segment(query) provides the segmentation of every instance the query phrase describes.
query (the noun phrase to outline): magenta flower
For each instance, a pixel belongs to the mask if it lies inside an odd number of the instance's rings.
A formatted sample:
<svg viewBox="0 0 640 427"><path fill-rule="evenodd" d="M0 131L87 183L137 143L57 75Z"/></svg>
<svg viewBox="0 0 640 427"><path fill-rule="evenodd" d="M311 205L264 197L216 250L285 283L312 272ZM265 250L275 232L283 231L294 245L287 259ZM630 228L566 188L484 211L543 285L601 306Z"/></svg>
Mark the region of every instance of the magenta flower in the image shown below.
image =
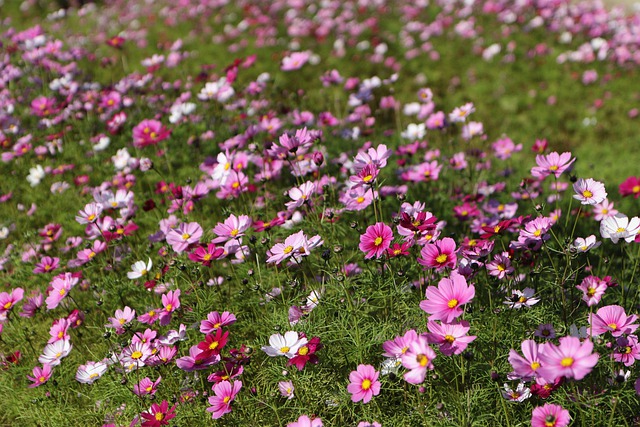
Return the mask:
<svg viewBox="0 0 640 427"><path fill-rule="evenodd" d="M306 415L301 415L297 421L290 423L287 424L287 427L323 427L322 419L318 418L311 419Z"/></svg>
<svg viewBox="0 0 640 427"><path fill-rule="evenodd" d="M455 271L451 273L451 278L444 278L440 280L437 287L429 286L426 291L426 299L420 303L420 308L431 315L428 320L439 320L448 323L462 314L462 310L461 306L471 301L475 295L475 287L472 285L467 286L466 278Z"/></svg>
<svg viewBox="0 0 640 427"><path fill-rule="evenodd" d="M130 307L126 306L123 310L117 309L113 317L108 318L110 323L105 325L107 327L111 327L116 329L116 334L122 334L125 332L123 327L127 324L131 322L135 317L135 310L132 310Z"/></svg>
<svg viewBox="0 0 640 427"><path fill-rule="evenodd" d="M620 184L619 189L620 194L624 197L632 195L637 199L640 195L640 177L629 176L625 181Z"/></svg>
<svg viewBox="0 0 640 427"><path fill-rule="evenodd" d="M545 404L544 406L535 408L532 413L531 423L532 427L565 427L569 425L571 418L569 412L560 406L553 404Z"/></svg>
<svg viewBox="0 0 640 427"><path fill-rule="evenodd" d="M51 327L49 332L51 337L48 341L48 343L52 343L61 340L69 340L70 338L67 332L70 325L69 321L65 318L57 319Z"/></svg>
<svg viewBox="0 0 640 427"><path fill-rule="evenodd" d="M628 337L617 337L612 358L617 362L624 363L626 367L633 365L636 360L640 360L640 345L637 337L633 335L629 335Z"/></svg>
<svg viewBox="0 0 640 427"><path fill-rule="evenodd" d="M62 300L68 293L78 282L79 278L69 273L65 273L57 276L50 283L52 288L45 301L49 311L57 307Z"/></svg>
<svg viewBox="0 0 640 427"><path fill-rule="evenodd" d="M382 346L384 351L383 356L388 357L394 357L392 358L400 357L407 352L410 346L411 342L415 341L418 336L415 330L411 329L406 332L403 336L399 336L391 340L385 342Z"/></svg>
<svg viewBox="0 0 640 427"><path fill-rule="evenodd" d="M55 257L44 256L40 261L35 267L33 271L34 274L50 273L59 267L59 263L60 259Z"/></svg>
<svg viewBox="0 0 640 427"><path fill-rule="evenodd" d="M192 222L180 224L178 228L172 229L167 233L166 238L167 243L171 245L173 250L178 253L185 251L189 246L198 242L203 233L202 227L196 222Z"/></svg>
<svg viewBox="0 0 640 427"><path fill-rule="evenodd" d="M44 363L41 369L37 366L33 368L32 372L33 376L27 375L27 378L33 383L29 385L29 388L34 388L44 384L49 380L52 374L52 366L48 364Z"/></svg>
<svg viewBox="0 0 640 427"><path fill-rule="evenodd" d="M174 405L170 408L168 407L168 403L165 399L159 404L153 403L149 410L140 414L142 418L147 421L142 422L141 427L158 427L166 425L169 425L169 420L175 418L175 411L176 405Z"/></svg>
<svg viewBox="0 0 640 427"><path fill-rule="evenodd" d="M205 334L209 334L224 326L230 325L236 322L236 316L231 313L226 311L221 314L216 311L209 313L206 320L202 320L200 326L200 332Z"/></svg>
<svg viewBox="0 0 640 427"><path fill-rule="evenodd" d="M181 357L176 360L176 365L181 369L187 372L192 372L198 370L208 369L212 365L218 363L221 359L219 355L212 355L207 359L198 358L198 355L204 351L200 349L199 350L198 345L193 345L189 350L189 355Z"/></svg>
<svg viewBox="0 0 640 427"><path fill-rule="evenodd" d="M599 303L606 290L608 289L607 283L601 279L595 276L589 276L582 280L582 282L575 287L583 292L582 300L586 302L589 307L596 305Z"/></svg>
<svg viewBox="0 0 640 427"><path fill-rule="evenodd" d="M162 378L160 375L155 382L151 380L147 377L143 378L138 384L134 384L133 388L133 392L138 396L149 395L153 396L157 392L157 388Z"/></svg>
<svg viewBox="0 0 640 427"><path fill-rule="evenodd" d="M573 188L576 194L572 196L578 200L584 205L595 205L602 202L606 199L607 195L604 184L589 178L587 179L578 179L578 181L573 184Z"/></svg>
<svg viewBox="0 0 640 427"><path fill-rule="evenodd" d="M356 371L352 371L349 376L350 383L347 387L348 392L352 394L351 398L352 402L356 402L363 401L366 405L372 398L372 397L379 394L381 384L378 380L379 372L377 372L373 366L369 365L359 364Z"/></svg>
<svg viewBox="0 0 640 427"><path fill-rule="evenodd" d="M427 326L429 331L426 335L429 343L438 344L441 352L446 356L457 355L462 353L470 343L476 339L476 336L468 336L467 334L470 328L469 323L465 321L450 323L444 323L440 324L430 320Z"/></svg>
<svg viewBox="0 0 640 427"><path fill-rule="evenodd" d="M409 347L409 350L401 356L402 365L410 371L404 374L404 379L411 384L421 384L425 378L427 370L433 370L434 366L432 362L436 357L436 353L434 351L429 345L427 338L423 335L419 335L416 340L412 341Z"/></svg>
<svg viewBox="0 0 640 427"><path fill-rule="evenodd" d="M142 148L149 145L154 145L168 138L171 132L157 120L151 120L145 119L133 128L133 145L137 148Z"/></svg>
<svg viewBox="0 0 640 427"><path fill-rule="evenodd" d="M181 304L179 299L181 291L179 288L174 291L170 291L162 296L162 302L164 309L160 315L160 323L163 327L170 323L172 313L179 308Z"/></svg>
<svg viewBox="0 0 640 427"><path fill-rule="evenodd" d="M223 381L213 386L214 396L210 396L208 400L211 406L206 409L207 412L212 412L212 418L217 419L230 412L231 412L231 403L235 398L242 386L242 382L233 380L233 385L228 381Z"/></svg>
<svg viewBox="0 0 640 427"><path fill-rule="evenodd" d="M553 174L558 179L562 173L568 169L575 160L575 158L571 158L571 152L565 152L559 155L557 152L553 152L547 155L536 155L536 162L538 166L531 169L532 176L536 178L544 178L549 175Z"/></svg>
<svg viewBox="0 0 640 427"><path fill-rule="evenodd" d="M594 336L598 336L607 332L611 332L612 336L618 337L624 334L631 334L637 329L639 325L633 323L639 318L635 315L627 316L624 309L620 306L616 305L609 305L600 308L595 314L591 314L589 319L591 327L590 335Z"/></svg>
<svg viewBox="0 0 640 427"><path fill-rule="evenodd" d="M446 237L431 244L426 244L421 251L420 256L417 260L419 264L420 264L427 268L434 268L438 271L442 271L446 268L455 268L457 262L455 241L450 238Z"/></svg>
<svg viewBox="0 0 640 427"><path fill-rule="evenodd" d="M205 246L199 246L188 255L189 259L195 262L201 263L205 266L210 267L212 261L219 258L224 255L224 249L217 247L212 243L210 243Z"/></svg>
<svg viewBox="0 0 640 427"><path fill-rule="evenodd" d="M14 288L10 294L6 292L0 292L0 315L4 315L10 310L12 309L15 304L23 299L24 291L22 288Z"/></svg>
<svg viewBox="0 0 640 427"><path fill-rule="evenodd" d="M589 374L598 361L599 357L598 353L592 353L593 349L593 343L589 340L581 342L579 338L569 336L560 338L560 346L548 343L544 350L539 356L541 365L537 371L544 379L550 382L560 377L574 378L580 380Z"/></svg>
<svg viewBox="0 0 640 427"><path fill-rule="evenodd" d="M360 242L359 249L365 253L365 259L369 259L375 256L378 260L390 246L391 242L393 239L393 233L391 228L384 223L379 222L368 227L363 235L360 236Z"/></svg>

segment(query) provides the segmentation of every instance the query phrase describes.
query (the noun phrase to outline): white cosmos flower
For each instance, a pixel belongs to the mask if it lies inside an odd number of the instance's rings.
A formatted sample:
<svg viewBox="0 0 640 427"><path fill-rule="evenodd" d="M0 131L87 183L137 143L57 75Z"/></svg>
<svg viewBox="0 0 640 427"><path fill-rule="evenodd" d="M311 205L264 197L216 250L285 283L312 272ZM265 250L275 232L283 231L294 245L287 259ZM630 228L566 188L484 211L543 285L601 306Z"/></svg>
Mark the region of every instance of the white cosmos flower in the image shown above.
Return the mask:
<svg viewBox="0 0 640 427"><path fill-rule="evenodd" d="M583 239L580 237L576 238L571 247L572 250L578 252L586 252L590 250L590 249L594 249L600 246L601 242L596 239L595 235L591 235Z"/></svg>
<svg viewBox="0 0 640 427"><path fill-rule="evenodd" d="M423 138L426 134L426 126L424 123L416 124L412 123L407 126L407 129L400 135L404 138L411 140L419 140Z"/></svg>
<svg viewBox="0 0 640 427"><path fill-rule="evenodd" d="M78 382L86 384L93 384L94 381L98 379L107 371L108 367L107 363L101 362L94 362L90 361L85 365L81 365L79 366L75 377Z"/></svg>
<svg viewBox="0 0 640 427"><path fill-rule="evenodd" d="M307 338L299 338L298 333L294 331L287 331L283 337L281 334L272 334L269 340L269 346L263 346L262 349L268 355L272 357L283 355L290 359L294 357L300 347L307 343Z"/></svg>
<svg viewBox="0 0 640 427"><path fill-rule="evenodd" d="M130 279L137 279L144 276L148 274L151 269L153 265L152 260L149 258L147 263L145 265L144 261L138 261L131 266L132 271L127 273L127 277Z"/></svg>
<svg viewBox="0 0 640 427"><path fill-rule="evenodd" d="M44 349L38 360L41 364L48 364L52 366L56 366L60 364L60 359L64 358L71 352L72 346L69 340L60 340L53 343L47 344Z"/></svg>
<svg viewBox="0 0 640 427"><path fill-rule="evenodd" d="M627 243L632 242L640 231L640 218L634 217L630 219L625 215L621 213L615 214L615 216L603 219L600 225L600 233L603 238L609 238L615 245L619 239L624 239Z"/></svg>
<svg viewBox="0 0 640 427"><path fill-rule="evenodd" d="M35 167L31 168L30 167L29 174L26 178L29 183L33 187L37 186L46 175L45 171L41 165L36 165Z"/></svg>

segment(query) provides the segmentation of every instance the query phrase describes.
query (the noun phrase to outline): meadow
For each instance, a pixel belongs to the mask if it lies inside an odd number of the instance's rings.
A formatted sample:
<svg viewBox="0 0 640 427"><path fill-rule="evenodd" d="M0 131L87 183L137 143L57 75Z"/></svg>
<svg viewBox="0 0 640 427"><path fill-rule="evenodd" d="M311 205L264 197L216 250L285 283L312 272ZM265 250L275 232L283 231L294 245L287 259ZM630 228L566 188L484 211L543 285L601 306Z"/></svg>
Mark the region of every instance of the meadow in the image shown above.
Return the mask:
<svg viewBox="0 0 640 427"><path fill-rule="evenodd" d="M274 0L112 1L59 9L54 2L0 0L0 425L7 426L417 426L640 426L640 347L638 336L640 237L638 151L640 13L596 2L477 0Z"/></svg>

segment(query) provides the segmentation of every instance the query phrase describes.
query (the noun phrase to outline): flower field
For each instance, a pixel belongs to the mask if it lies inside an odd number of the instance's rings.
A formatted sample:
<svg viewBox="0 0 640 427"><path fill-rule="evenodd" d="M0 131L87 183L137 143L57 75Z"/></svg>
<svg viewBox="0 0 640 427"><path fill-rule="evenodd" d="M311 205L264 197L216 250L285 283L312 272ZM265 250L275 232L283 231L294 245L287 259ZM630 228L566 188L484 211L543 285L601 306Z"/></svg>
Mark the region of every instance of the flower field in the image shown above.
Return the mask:
<svg viewBox="0 0 640 427"><path fill-rule="evenodd" d="M459 426L640 426L639 258L640 242L638 121L640 113L640 12L593 3L558 0L274 0L111 1L86 4L0 0L0 394L0 425L13 426Z"/></svg>

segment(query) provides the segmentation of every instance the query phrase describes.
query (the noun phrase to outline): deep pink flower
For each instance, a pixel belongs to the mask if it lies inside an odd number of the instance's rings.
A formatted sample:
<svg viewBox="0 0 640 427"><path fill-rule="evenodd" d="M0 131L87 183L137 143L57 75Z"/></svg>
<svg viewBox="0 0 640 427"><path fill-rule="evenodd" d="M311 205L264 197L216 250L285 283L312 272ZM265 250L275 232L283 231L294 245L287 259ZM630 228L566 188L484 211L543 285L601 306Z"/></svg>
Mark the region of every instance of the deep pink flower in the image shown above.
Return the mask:
<svg viewBox="0 0 640 427"><path fill-rule="evenodd" d="M37 366L33 368L32 372L33 376L27 375L27 378L33 383L29 385L29 388L34 388L44 384L50 379L52 372L52 366L45 363L41 368Z"/></svg>
<svg viewBox="0 0 640 427"><path fill-rule="evenodd" d="M206 334L211 333L219 329L224 326L230 325L236 322L236 316L231 313L226 311L220 314L216 311L209 313L206 320L202 320L200 326L200 332Z"/></svg>
<svg viewBox="0 0 640 427"><path fill-rule="evenodd" d="M534 408L532 414L531 423L532 427L565 427L569 425L571 418L569 412L560 406L553 404L546 404L543 406Z"/></svg>
<svg viewBox="0 0 640 427"><path fill-rule="evenodd" d="M163 327L169 324L171 319L171 314L180 307L180 296L181 290L177 289L174 291L170 291L162 296L162 302L164 309L160 315L160 323Z"/></svg>
<svg viewBox="0 0 640 427"><path fill-rule="evenodd" d="M366 405L372 398L372 397L379 394L381 384L378 380L379 372L377 372L373 366L369 365L359 364L356 371L352 371L349 376L350 383L347 387L348 392L352 394L351 399L354 402L363 401Z"/></svg>
<svg viewBox="0 0 640 427"><path fill-rule="evenodd" d="M596 305L599 303L606 290L608 289L607 283L601 279L595 276L589 276L584 278L580 284L575 287L583 292L582 300L586 302L589 307Z"/></svg>
<svg viewBox="0 0 640 427"><path fill-rule="evenodd" d="M393 238L393 233L391 228L384 223L380 222L368 227L363 235L360 236L360 242L359 249L365 253L365 259L369 259L375 256L378 260L382 256L390 245Z"/></svg>
<svg viewBox="0 0 640 427"><path fill-rule="evenodd" d="M168 407L168 403L165 399L159 404L153 403L150 409L146 412L140 414L146 421L142 422L141 427L158 427L166 425L169 425L169 420L175 418L175 411L176 405L174 405L170 408Z"/></svg>
<svg viewBox="0 0 640 427"><path fill-rule="evenodd" d="M0 314L5 314L12 309L15 304L23 299L24 291L22 288L14 288L10 294L6 292L0 292Z"/></svg>
<svg viewBox="0 0 640 427"><path fill-rule="evenodd" d="M287 427L323 427L322 419L318 418L311 419L306 415L301 415L297 421L287 424Z"/></svg>
<svg viewBox="0 0 640 427"><path fill-rule="evenodd" d="M617 337L616 342L612 356L615 361L623 363L627 366L630 366L634 364L636 360L640 360L640 345L637 337L633 335L629 335L628 337Z"/></svg>
<svg viewBox="0 0 640 427"><path fill-rule="evenodd" d="M510 350L508 360L513 368L513 371L510 375L510 377L517 377L524 381L527 381L536 376L539 368L541 367L540 356L544 348L545 344L538 344L533 340L525 340L521 343L521 347L524 357L519 354L513 349Z"/></svg>
<svg viewBox="0 0 640 427"><path fill-rule="evenodd" d="M426 291L426 299L420 303L420 308L431 315L428 320L439 320L448 323L462 314L462 310L461 306L471 301L475 295L475 287L472 285L467 286L466 278L453 270L450 278L444 278L440 280L437 287L429 286Z"/></svg>
<svg viewBox="0 0 640 427"><path fill-rule="evenodd" d="M429 320L427 326L429 331L426 335L429 343L434 344L438 344L441 352L446 356L457 355L462 353L467 348L468 344L475 340L477 336L468 336L467 334L470 328L469 323L465 321L450 323L439 323Z"/></svg>
<svg viewBox="0 0 640 427"><path fill-rule="evenodd" d="M149 145L154 145L168 138L171 132L157 120L153 120L145 119L133 128L133 145L137 148L142 148Z"/></svg>
<svg viewBox="0 0 640 427"><path fill-rule="evenodd" d="M162 378L160 375L157 380L153 381L147 377L143 378L138 384L134 384L133 388L133 392L138 396L149 395L153 396L157 392L157 388Z"/></svg>
<svg viewBox="0 0 640 427"><path fill-rule="evenodd" d="M231 412L231 403L235 398L242 386L242 382L238 380L239 381L233 381L233 385L228 381L223 381L213 386L213 391L215 395L208 398L209 404L213 405L206 409L207 412L212 412L212 418L217 419L230 412Z"/></svg>
<svg viewBox="0 0 640 427"><path fill-rule="evenodd" d="M561 376L580 380L589 374L598 361L599 357L598 353L592 353L593 349L593 343L588 339L583 342L578 338L570 336L560 338L560 345L557 346L551 343L547 343L543 352L539 355L541 364L537 371L538 374L548 381L552 381Z"/></svg>
<svg viewBox="0 0 640 427"><path fill-rule="evenodd" d="M224 253L224 249L217 247L213 243L209 243L206 247L204 246L199 246L188 255L189 259L195 262L201 263L205 266L210 267L212 261L221 257Z"/></svg>
<svg viewBox="0 0 640 427"><path fill-rule="evenodd" d="M629 176L625 181L620 184L619 189L620 194L624 197L626 196L633 195L637 199L640 195L640 177Z"/></svg>
<svg viewBox="0 0 640 427"><path fill-rule="evenodd" d="M189 349L189 355L177 359L176 362L177 367L187 372L192 372L198 370L208 369L212 365L218 363L221 359L219 355L213 355L207 359L203 359L196 357L203 351L198 348L196 344Z"/></svg>
<svg viewBox="0 0 640 427"><path fill-rule="evenodd" d="M419 264L420 264L427 268L434 268L438 271L442 271L446 268L455 268L457 262L455 241L452 238L446 237L431 244L426 244L421 251L420 256L417 260Z"/></svg>
<svg viewBox="0 0 640 427"><path fill-rule="evenodd" d="M408 351L411 343L416 340L418 336L415 330L411 329L406 332L403 336L399 336L391 340L385 342L382 346L384 351L383 356L388 357L400 357Z"/></svg>
<svg viewBox="0 0 640 427"><path fill-rule="evenodd" d="M50 273L59 267L59 263L60 259L55 257L44 256L40 261L35 267L33 271L34 274Z"/></svg>

